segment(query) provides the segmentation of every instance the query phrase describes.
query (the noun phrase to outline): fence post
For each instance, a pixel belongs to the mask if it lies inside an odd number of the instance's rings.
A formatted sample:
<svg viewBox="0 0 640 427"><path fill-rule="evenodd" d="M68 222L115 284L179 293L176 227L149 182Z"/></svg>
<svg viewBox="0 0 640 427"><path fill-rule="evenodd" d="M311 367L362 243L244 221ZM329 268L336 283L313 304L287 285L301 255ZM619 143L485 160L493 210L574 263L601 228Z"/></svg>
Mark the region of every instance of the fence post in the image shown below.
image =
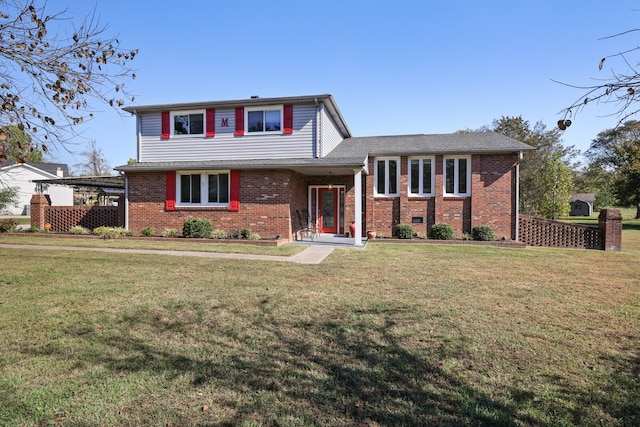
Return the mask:
<svg viewBox="0 0 640 427"><path fill-rule="evenodd" d="M43 194L33 194L30 203L30 211L31 225L37 227L38 230L43 230L45 227L45 208L51 205L50 204L49 199Z"/></svg>
<svg viewBox="0 0 640 427"><path fill-rule="evenodd" d="M601 209L598 220L598 225L602 232L604 249L606 251L621 251L622 227L622 216L619 209Z"/></svg>

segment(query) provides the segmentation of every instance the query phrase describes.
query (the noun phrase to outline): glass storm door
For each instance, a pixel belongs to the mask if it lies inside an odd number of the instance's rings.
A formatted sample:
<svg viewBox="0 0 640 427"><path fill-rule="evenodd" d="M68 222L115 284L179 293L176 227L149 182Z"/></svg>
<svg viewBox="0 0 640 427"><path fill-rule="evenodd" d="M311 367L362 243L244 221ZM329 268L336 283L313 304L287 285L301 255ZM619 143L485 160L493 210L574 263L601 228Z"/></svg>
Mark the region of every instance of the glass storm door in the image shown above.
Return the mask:
<svg viewBox="0 0 640 427"><path fill-rule="evenodd" d="M319 224L320 232L325 233L338 233L338 193L337 189L321 188L318 190L319 204Z"/></svg>

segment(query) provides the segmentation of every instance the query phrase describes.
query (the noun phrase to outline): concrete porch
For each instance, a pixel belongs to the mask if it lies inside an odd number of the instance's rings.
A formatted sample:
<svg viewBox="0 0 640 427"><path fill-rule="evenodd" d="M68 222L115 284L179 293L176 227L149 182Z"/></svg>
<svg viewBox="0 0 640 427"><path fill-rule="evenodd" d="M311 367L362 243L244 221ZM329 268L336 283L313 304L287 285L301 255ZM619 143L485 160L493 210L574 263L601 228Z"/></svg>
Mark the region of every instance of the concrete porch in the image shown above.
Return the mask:
<svg viewBox="0 0 640 427"><path fill-rule="evenodd" d="M306 235L291 242L293 244L298 244L310 246L322 246L342 248L361 249L366 249L367 240L366 237L362 237L362 246L355 246L355 239L346 236L342 234L323 233L319 233L313 239L309 236Z"/></svg>

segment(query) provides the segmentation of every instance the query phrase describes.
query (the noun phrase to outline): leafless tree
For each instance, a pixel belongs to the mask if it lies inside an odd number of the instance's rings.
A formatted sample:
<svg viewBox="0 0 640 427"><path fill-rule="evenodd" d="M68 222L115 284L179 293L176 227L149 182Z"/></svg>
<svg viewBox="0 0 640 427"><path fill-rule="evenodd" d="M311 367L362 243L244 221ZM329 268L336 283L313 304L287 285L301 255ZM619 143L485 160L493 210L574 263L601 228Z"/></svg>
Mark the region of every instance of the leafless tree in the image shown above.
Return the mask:
<svg viewBox="0 0 640 427"><path fill-rule="evenodd" d="M111 175L112 169L102 150L98 147L96 141L90 141L90 149L89 149L80 153L84 160L84 161L74 165L77 174L87 176L104 176Z"/></svg>
<svg viewBox="0 0 640 427"><path fill-rule="evenodd" d="M80 26L75 26L65 10L49 12L46 0L0 0L0 126L14 125L29 134L35 147L46 152L49 146L58 144L64 147L78 132L77 126L91 119L99 106L108 105L117 110L127 101L133 101L133 97L125 87L125 83L136 77L129 65L139 51L121 48L119 38L104 35L108 27L99 24L95 12L85 17ZM0 147L8 137L0 129Z"/></svg>

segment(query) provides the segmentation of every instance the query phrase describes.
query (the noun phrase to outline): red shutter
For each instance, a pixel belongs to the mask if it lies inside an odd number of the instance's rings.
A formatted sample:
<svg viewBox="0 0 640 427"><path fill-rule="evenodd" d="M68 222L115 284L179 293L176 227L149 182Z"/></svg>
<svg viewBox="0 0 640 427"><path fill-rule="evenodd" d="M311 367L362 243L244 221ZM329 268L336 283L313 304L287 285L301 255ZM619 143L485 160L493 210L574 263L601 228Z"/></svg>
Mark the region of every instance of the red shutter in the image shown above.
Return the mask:
<svg viewBox="0 0 640 427"><path fill-rule="evenodd" d="M175 210L176 198L176 171L170 171L166 173L166 195L165 210L170 211Z"/></svg>
<svg viewBox="0 0 640 427"><path fill-rule="evenodd" d="M284 129L283 134L292 134L293 132L293 106L291 105L284 105L283 113L284 117Z"/></svg>
<svg viewBox="0 0 640 427"><path fill-rule="evenodd" d="M206 125L205 123L206 129L206 137L215 137L215 109L207 109L206 112L206 121L205 119Z"/></svg>
<svg viewBox="0 0 640 427"><path fill-rule="evenodd" d="M169 139L170 137L170 112L168 111L163 111L161 114L161 138L164 139Z"/></svg>
<svg viewBox="0 0 640 427"><path fill-rule="evenodd" d="M240 170L231 170L230 173L230 205L229 210L236 212L240 210Z"/></svg>
<svg viewBox="0 0 640 427"><path fill-rule="evenodd" d="M243 136L244 134L244 107L237 107L235 111L235 136Z"/></svg>

